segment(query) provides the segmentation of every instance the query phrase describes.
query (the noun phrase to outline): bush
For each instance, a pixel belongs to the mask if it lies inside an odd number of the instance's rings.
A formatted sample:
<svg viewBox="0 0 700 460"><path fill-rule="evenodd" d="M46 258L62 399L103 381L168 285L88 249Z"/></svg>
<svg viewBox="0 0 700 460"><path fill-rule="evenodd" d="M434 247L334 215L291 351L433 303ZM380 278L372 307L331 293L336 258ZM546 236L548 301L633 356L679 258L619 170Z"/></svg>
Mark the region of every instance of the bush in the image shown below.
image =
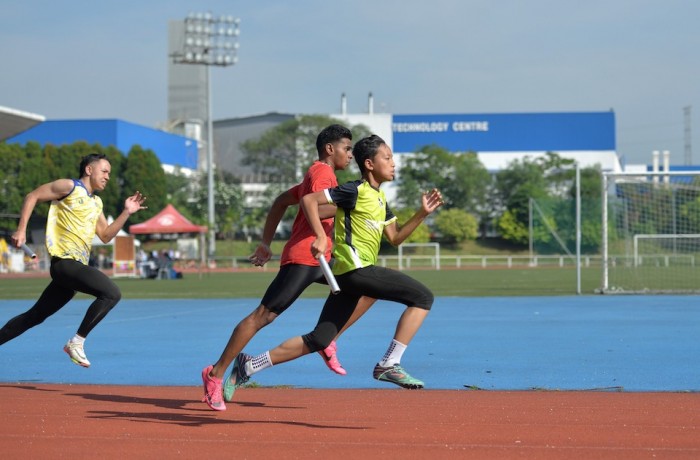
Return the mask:
<svg viewBox="0 0 700 460"><path fill-rule="evenodd" d="M447 243L459 243L469 240L475 240L478 235L478 221L474 216L465 211L460 209L453 208L439 211L435 219L435 225L442 235L442 239Z"/></svg>

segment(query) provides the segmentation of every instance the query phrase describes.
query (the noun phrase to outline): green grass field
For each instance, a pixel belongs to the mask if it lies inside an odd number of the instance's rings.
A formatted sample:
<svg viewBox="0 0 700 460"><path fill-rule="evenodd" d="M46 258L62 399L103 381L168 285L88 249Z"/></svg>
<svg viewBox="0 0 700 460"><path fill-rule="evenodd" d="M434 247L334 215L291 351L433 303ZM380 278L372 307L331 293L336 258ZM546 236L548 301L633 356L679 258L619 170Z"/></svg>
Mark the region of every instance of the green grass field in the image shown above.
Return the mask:
<svg viewBox="0 0 700 460"><path fill-rule="evenodd" d="M406 273L424 283L438 296L482 297L487 296L544 296L576 294L576 271L572 268L502 268L504 269L432 270L407 270ZM189 273L179 280L149 280L120 278L114 279L122 290L123 298L138 299L199 298L261 298L268 285L276 274L274 270L254 272L204 273ZM48 276L39 278L3 278L0 274L0 299L36 299L49 282ZM582 294L593 294L600 283L600 270L592 268L582 269ZM312 285L301 297L320 298L327 296L328 288L322 285Z"/></svg>

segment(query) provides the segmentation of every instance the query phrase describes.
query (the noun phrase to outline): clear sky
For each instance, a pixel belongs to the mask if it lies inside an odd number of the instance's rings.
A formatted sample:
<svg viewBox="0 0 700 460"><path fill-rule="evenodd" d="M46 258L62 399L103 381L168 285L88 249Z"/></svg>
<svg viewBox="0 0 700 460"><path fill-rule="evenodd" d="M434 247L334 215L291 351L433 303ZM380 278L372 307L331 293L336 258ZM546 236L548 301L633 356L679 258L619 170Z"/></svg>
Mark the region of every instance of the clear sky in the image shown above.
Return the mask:
<svg viewBox="0 0 700 460"><path fill-rule="evenodd" d="M116 118L153 127L167 120L167 22L184 19L191 10L231 15L241 19L239 63L232 67L212 69L214 119L277 112L292 113L339 113L341 93L347 93L349 113L366 112L368 92L374 94L375 110L401 114L561 112L615 110L618 152L629 163L651 163L651 150L671 150L671 164L684 164L685 140L684 107L691 107L693 164L700 164L700 0L366 0L332 1L324 0L202 1L160 0L83 1L0 0L0 105L43 115L50 119Z"/></svg>

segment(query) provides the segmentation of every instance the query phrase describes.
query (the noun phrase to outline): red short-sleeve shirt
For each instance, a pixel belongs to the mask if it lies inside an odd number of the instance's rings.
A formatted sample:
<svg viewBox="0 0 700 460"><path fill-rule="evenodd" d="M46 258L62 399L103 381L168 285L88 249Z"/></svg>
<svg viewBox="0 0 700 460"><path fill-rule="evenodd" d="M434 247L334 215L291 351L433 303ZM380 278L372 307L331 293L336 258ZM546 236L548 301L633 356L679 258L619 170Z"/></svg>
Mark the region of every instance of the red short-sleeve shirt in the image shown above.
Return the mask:
<svg viewBox="0 0 700 460"><path fill-rule="evenodd" d="M318 261L312 256L310 248L316 237L307 220L301 208L299 209L293 225L291 235L283 250L281 257L281 265L290 264L296 264L314 266L318 266ZM302 182L289 190L300 200L304 195L338 186L333 167L316 160L307 171ZM328 238L327 242L326 259L330 260L332 245L333 217L322 220L323 227Z"/></svg>

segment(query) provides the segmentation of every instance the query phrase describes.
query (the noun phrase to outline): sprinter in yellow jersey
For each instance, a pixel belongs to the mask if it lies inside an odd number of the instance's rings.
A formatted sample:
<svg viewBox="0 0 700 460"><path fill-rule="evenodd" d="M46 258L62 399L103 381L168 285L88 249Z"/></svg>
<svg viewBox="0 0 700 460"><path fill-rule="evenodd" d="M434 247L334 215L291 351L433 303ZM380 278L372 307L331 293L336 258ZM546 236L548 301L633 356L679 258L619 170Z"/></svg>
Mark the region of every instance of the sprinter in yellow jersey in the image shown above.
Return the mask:
<svg viewBox="0 0 700 460"><path fill-rule="evenodd" d="M18 227L11 238L14 245L19 247L26 242L26 230L29 219L37 203L51 201L46 230L46 246L51 258L50 273L52 280L32 308L8 321L0 331L0 345L20 335L29 329L41 323L68 303L78 291L97 297L90 306L74 337L67 342L63 349L74 363L87 368L91 365L84 352L83 344L90 331L99 323L121 298L121 292L114 282L99 270L88 265L92 241L96 234L105 243L111 241L133 213L145 208L143 204L145 199L139 191L125 200L123 211L112 223L108 223L102 211L102 200L94 193L104 189L110 179L111 165L104 154L89 154L82 159L79 168L79 179L61 179L41 185L26 196L21 211Z"/></svg>

